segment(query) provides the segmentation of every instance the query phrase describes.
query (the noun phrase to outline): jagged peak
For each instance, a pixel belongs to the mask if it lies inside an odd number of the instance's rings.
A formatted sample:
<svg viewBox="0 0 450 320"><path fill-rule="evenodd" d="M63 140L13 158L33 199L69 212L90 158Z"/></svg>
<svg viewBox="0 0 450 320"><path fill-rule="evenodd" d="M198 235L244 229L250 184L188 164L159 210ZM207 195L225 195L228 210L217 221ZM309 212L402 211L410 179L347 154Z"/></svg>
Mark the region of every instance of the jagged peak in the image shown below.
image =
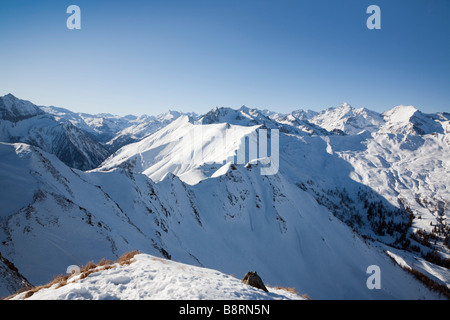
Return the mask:
<svg viewBox="0 0 450 320"><path fill-rule="evenodd" d="M240 109L238 110L245 113L249 113L251 111L249 110L254 110L247 107L248 106L242 105Z"/></svg>

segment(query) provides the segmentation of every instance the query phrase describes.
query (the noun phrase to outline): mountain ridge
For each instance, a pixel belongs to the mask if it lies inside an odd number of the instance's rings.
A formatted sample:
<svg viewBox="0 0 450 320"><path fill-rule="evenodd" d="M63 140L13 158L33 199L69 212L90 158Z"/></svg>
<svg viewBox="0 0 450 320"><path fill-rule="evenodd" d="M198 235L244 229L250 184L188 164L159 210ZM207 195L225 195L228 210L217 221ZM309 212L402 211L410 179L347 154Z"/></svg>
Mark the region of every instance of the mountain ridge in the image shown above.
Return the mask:
<svg viewBox="0 0 450 320"><path fill-rule="evenodd" d="M400 108L380 114L346 105L316 113L293 112L287 115L243 107L239 109L215 108L205 115L167 113L161 117L154 132L148 131L107 156L102 163L87 170L80 170L60 161L63 156L50 148L29 145L25 140L0 142L0 184L4 192L0 197L3 207L0 218L0 250L33 285L41 283L70 264L80 264L100 257L113 258L123 252L135 249L177 261L213 268L230 274L259 268L274 283L295 287L313 298L401 298L440 298L394 264L386 249L440 284L450 285L450 274L446 265L450 257L450 249L445 245L448 240L449 193L444 182L450 167L450 132L446 131L450 117L445 113L429 115L410 108L411 116L395 117ZM246 146L246 137L257 136L264 129L270 142L272 130L279 130L279 169L274 175L262 175L260 169L266 165L258 153L252 154ZM386 282L393 282L379 291L369 291L366 286L366 268L372 264L381 265ZM49 123L58 128L63 126L58 120L45 114L19 120L31 127ZM69 121L66 128L77 140L90 134ZM147 130L145 120L139 128L118 128L116 135L129 129L131 134ZM237 153L244 145L246 149L244 162L237 161ZM101 132L102 123L93 116L91 124ZM61 136L57 131L46 130L50 137ZM7 128L11 121L3 120L0 127ZM129 116L127 122L138 119ZM17 131L28 134L29 130Z"/></svg>

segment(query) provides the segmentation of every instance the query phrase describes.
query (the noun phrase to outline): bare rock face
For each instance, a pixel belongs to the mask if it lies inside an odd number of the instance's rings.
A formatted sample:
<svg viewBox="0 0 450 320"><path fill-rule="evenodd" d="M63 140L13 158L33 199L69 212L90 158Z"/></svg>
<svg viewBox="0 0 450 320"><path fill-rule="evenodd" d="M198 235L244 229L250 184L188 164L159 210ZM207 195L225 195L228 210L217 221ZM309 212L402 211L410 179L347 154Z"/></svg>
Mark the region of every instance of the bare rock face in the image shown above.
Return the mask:
<svg viewBox="0 0 450 320"><path fill-rule="evenodd" d="M254 272L247 272L242 281L242 282L246 284L265 291L265 292L269 292L268 291L259 275L258 275L256 271Z"/></svg>

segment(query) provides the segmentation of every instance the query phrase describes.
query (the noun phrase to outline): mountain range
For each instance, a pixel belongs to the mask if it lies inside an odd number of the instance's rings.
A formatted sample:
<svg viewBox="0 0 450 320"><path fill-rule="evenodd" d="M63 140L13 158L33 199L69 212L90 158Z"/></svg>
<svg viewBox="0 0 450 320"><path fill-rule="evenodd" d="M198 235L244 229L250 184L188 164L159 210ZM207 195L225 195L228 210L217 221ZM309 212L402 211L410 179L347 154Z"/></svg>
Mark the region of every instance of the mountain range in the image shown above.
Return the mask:
<svg viewBox="0 0 450 320"><path fill-rule="evenodd" d="M0 254L0 295L7 296L25 285L39 285L64 272L69 265L81 265L100 258L114 259L130 249L188 264L214 269L228 274L241 275L255 269L274 285L292 287L314 299L446 299L450 288L450 229L447 222L450 212L450 114L445 112L427 114L412 106L397 106L381 113L344 104L321 111L297 110L287 114L244 107L237 110L217 106L203 115L172 111L156 116L118 116L107 114L89 115L55 107L38 106L9 94L0 98ZM367 287L368 267L374 265L381 271L381 289L371 289ZM260 174L275 153L272 141L279 136L277 171L269 175ZM252 150L252 138L261 146L261 132L267 135L268 151ZM245 156L239 160L239 153L246 150Z"/></svg>

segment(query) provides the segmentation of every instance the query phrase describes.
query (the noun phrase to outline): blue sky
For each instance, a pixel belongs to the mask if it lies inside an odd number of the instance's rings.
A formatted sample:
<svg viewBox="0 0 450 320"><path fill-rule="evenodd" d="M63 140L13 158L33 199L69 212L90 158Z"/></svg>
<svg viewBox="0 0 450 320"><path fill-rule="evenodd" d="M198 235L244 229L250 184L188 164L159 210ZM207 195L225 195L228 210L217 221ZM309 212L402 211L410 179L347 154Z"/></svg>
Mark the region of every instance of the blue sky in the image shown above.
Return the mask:
<svg viewBox="0 0 450 320"><path fill-rule="evenodd" d="M104 1L69 0L45 1L1 0L0 8L0 95L10 93L40 105L53 105L79 112L125 114L158 114L169 109L204 113L216 106L238 108L243 105L286 113L299 108L320 110L346 102L355 107L365 107L380 112L401 104L415 106L425 112L450 111L450 0L398 0L392 1L338 0L218 0ZM370 30L366 27L367 7L373 3L381 8L381 30ZM81 30L70 30L66 28L67 8L72 3L81 8Z"/></svg>

